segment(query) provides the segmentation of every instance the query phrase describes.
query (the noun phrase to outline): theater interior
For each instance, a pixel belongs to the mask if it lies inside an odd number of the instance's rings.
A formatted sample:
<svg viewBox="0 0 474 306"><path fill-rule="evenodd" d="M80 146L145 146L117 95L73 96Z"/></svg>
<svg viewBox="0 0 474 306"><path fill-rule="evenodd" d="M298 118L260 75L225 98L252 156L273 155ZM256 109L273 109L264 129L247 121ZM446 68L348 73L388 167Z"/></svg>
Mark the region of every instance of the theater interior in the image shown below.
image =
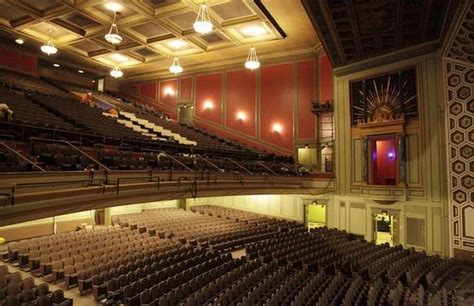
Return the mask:
<svg viewBox="0 0 474 306"><path fill-rule="evenodd" d="M118 305L137 306L364 305L474 305L474 0L0 0L0 306L63 306Z"/></svg>

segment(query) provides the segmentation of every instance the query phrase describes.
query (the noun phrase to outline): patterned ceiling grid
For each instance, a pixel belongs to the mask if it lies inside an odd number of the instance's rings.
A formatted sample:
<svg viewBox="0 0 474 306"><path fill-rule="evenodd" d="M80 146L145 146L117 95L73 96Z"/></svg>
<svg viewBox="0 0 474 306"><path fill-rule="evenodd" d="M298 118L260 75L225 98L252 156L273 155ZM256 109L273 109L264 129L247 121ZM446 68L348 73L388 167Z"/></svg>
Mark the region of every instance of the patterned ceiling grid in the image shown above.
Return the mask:
<svg viewBox="0 0 474 306"><path fill-rule="evenodd" d="M334 66L340 66L400 49L438 39L444 34L444 22L454 11L458 1L448 0L435 0L431 1L413 0L396 1L392 0L333 0L329 1L317 0L302 0L307 12L312 18L313 24L317 31L325 48L329 55Z"/></svg>

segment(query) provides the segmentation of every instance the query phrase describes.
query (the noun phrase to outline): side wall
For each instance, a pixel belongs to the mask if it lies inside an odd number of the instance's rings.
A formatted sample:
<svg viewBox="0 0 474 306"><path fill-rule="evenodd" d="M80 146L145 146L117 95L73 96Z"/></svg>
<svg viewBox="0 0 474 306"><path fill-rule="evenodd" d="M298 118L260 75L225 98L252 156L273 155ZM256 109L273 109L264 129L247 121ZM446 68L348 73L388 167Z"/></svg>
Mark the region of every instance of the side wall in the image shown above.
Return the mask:
<svg viewBox="0 0 474 306"><path fill-rule="evenodd" d="M474 60L472 51L474 47L474 34L472 18L474 14L474 1L464 1L462 5L462 14L458 19L458 23L453 26L450 37L446 43L443 55L443 79L445 90L445 101L447 136L448 145L446 149L448 156L447 168L449 173L448 178L450 208L451 246L452 255L456 258L474 261L474 176L474 129L473 125L474 117Z"/></svg>
<svg viewBox="0 0 474 306"><path fill-rule="evenodd" d="M448 256L449 252L448 231L449 217L446 180L445 158L444 108L441 78L441 60L438 54L430 54L376 67L368 61L355 72L334 77L335 89L336 163L337 191L333 205L329 206L329 221L337 228L363 236L370 241L374 239L373 214L387 211L399 216L399 242L406 247L414 247L432 254ZM370 185L358 179L361 169L362 150L351 132L350 80L396 71L414 65L417 70L418 103L420 111L420 128L413 138L408 130L408 181L405 187L378 186ZM384 204L379 200L388 200L394 204ZM418 241L416 246L408 241Z"/></svg>
<svg viewBox="0 0 474 306"><path fill-rule="evenodd" d="M173 118L178 118L179 107L186 104L193 106L194 124L221 136L234 139L249 146L281 154L295 154L295 145L301 145L315 143L317 132L315 117L311 112L311 99L332 100L332 70L327 56L323 54L316 59L312 58L267 64L263 63L262 68L254 72L239 67L216 71L188 75L184 74L174 78L157 80L149 80L136 83L121 84L120 91L139 102L155 106ZM281 132L277 133L273 130L276 124L281 127Z"/></svg>

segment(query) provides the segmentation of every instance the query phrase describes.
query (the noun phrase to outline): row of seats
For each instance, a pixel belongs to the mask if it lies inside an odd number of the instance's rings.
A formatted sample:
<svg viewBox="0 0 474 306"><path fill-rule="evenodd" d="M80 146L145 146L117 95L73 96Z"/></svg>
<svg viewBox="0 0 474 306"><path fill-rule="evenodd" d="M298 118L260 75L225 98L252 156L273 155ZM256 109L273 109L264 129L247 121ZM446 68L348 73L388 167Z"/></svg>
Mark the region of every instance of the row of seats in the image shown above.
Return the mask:
<svg viewBox="0 0 474 306"><path fill-rule="evenodd" d="M24 280L20 272L14 272L10 273L8 266L4 265L0 265L0 305L7 306L33 305L44 306L51 306L55 305L68 306L74 305L72 299L66 298L65 299L63 290L58 290L51 292L47 283L43 283L36 285L33 277L27 277Z"/></svg>
<svg viewBox="0 0 474 306"><path fill-rule="evenodd" d="M9 243L7 258L10 263L16 263L22 268L43 276L46 281L64 283L65 288L78 287L81 294L92 291L94 297L106 304L149 305L357 305L363 304L374 305L452 305L456 304L456 293L446 287L454 288L459 280L455 277L461 273L469 273L460 263L397 247L369 243L343 231L325 228L316 228L308 232L298 223L264 217L260 215L212 206L193 207L194 212L168 208L113 216L115 226L94 228ZM246 247L247 256L234 260L227 251Z"/></svg>

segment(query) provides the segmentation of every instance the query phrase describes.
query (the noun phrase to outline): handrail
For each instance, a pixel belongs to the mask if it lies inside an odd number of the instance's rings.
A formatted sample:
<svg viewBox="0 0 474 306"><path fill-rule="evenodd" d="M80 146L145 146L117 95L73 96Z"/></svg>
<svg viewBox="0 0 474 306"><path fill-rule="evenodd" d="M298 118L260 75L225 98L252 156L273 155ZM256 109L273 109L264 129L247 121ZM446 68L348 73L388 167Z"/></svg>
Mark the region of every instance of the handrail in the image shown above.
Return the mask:
<svg viewBox="0 0 474 306"><path fill-rule="evenodd" d="M276 175L277 175L273 170L261 162L259 161L257 161L257 165L258 164L264 168L271 172L271 174Z"/></svg>
<svg viewBox="0 0 474 306"><path fill-rule="evenodd" d="M64 143L66 144L80 153L90 159L101 167L108 171L110 171L110 169L103 164L98 161L91 156L75 145L72 142L64 140L60 140L43 138L31 137L30 140L37 140L47 142L60 143Z"/></svg>
<svg viewBox="0 0 474 306"><path fill-rule="evenodd" d="M88 182L87 186L97 185L93 183L96 181L101 182L103 187L105 184L105 179L99 179L89 178L91 179L83 180L60 181L54 182L48 182L26 183L18 183L20 184L15 183L11 184L10 193L0 193L0 195L2 195L7 196L10 200L10 204L12 207L15 203L15 194L17 189L20 188L25 187L32 188L46 186L51 186L52 184L61 185L65 185L73 183L81 183Z"/></svg>
<svg viewBox="0 0 474 306"><path fill-rule="evenodd" d="M253 173L238 163L232 159L230 158L227 159L229 160L236 165L245 171L250 174L254 174Z"/></svg>
<svg viewBox="0 0 474 306"><path fill-rule="evenodd" d="M221 171L223 170L216 165L210 161L200 155L197 155L198 157L202 159L207 163L219 171Z"/></svg>
<svg viewBox="0 0 474 306"><path fill-rule="evenodd" d="M283 164L286 168L291 170L294 174L299 175L299 173L294 169L294 165L293 167L290 167L288 164L284 163Z"/></svg>
<svg viewBox="0 0 474 306"><path fill-rule="evenodd" d="M163 151L160 151L161 154L162 152L165 156L181 165L182 166L186 169L191 172L195 172L193 170L180 161L176 159L170 155Z"/></svg>
<svg viewBox="0 0 474 306"><path fill-rule="evenodd" d="M36 168L43 172L46 172L43 168L38 165L26 157L9 146L5 143L4 142L0 142L0 144L8 150L15 154L17 156L24 160Z"/></svg>
<svg viewBox="0 0 474 306"><path fill-rule="evenodd" d="M110 171L110 169L106 166L91 156L81 149L70 142L68 141L62 140L59 142L63 142L67 144L85 156L93 161L101 167L108 171Z"/></svg>

